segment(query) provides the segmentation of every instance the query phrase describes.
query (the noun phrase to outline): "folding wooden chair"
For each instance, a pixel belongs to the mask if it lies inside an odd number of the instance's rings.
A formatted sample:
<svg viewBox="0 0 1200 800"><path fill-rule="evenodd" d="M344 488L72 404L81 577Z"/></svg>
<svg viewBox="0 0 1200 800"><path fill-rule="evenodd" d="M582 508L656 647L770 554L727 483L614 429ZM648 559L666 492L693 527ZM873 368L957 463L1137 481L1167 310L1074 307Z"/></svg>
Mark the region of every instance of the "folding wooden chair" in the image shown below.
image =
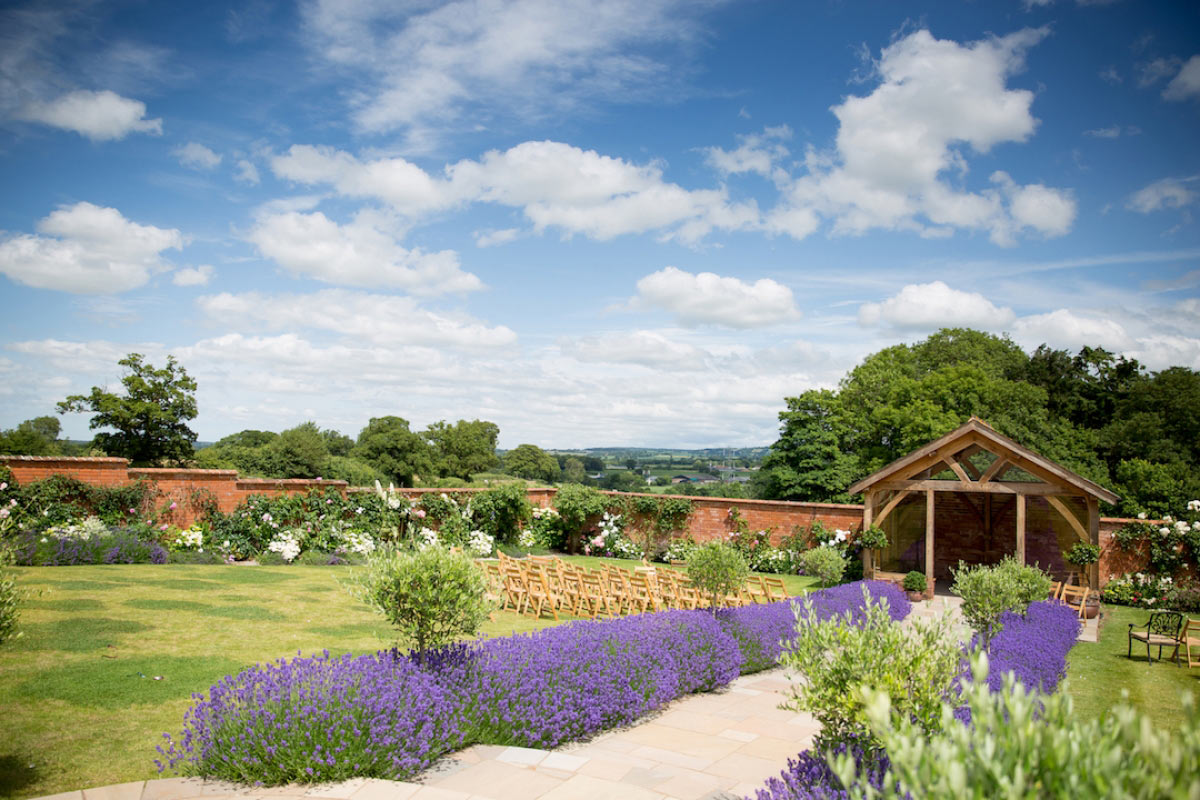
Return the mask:
<svg viewBox="0 0 1200 800"><path fill-rule="evenodd" d="M661 610L655 591L647 574L635 571L628 579L628 589L632 607L636 609L636 613L644 613L650 610L656 611Z"/></svg>
<svg viewBox="0 0 1200 800"><path fill-rule="evenodd" d="M559 621L558 610L559 601L552 590L548 579L543 568L538 565L531 565L526 572L525 578L527 593L527 608L532 607L534 618L540 618L544 611L549 611L557 622Z"/></svg>
<svg viewBox="0 0 1200 800"><path fill-rule="evenodd" d="M508 563L504 563L502 567L503 583L503 588L506 606L512 608L517 614L523 614L528 604L528 591L523 571L510 559Z"/></svg>
<svg viewBox="0 0 1200 800"><path fill-rule="evenodd" d="M1060 599L1061 592L1064 585L1064 581L1057 581L1052 583L1048 599L1051 601L1055 601Z"/></svg>
<svg viewBox="0 0 1200 800"><path fill-rule="evenodd" d="M1184 652L1188 667L1200 666L1200 619L1187 618L1179 640L1180 647ZM1178 656L1178 650L1175 658L1177 665L1182 666Z"/></svg>
<svg viewBox="0 0 1200 800"><path fill-rule="evenodd" d="M761 576L751 575L747 577L744 591L746 595L752 603L765 603L770 602L769 599L768 591L762 582Z"/></svg>
<svg viewBox="0 0 1200 800"><path fill-rule="evenodd" d="M578 573L577 578L579 583L580 595L577 610L586 612L587 616L594 619L602 612L608 616L613 616L612 603L604 574L598 571L586 570Z"/></svg>
<svg viewBox="0 0 1200 800"><path fill-rule="evenodd" d="M790 596L784 583L783 579L777 576L759 576L759 580L767 594L767 602L773 602L790 599Z"/></svg>
<svg viewBox="0 0 1200 800"><path fill-rule="evenodd" d="M1076 610L1079 618L1083 619L1085 614L1086 602L1091 591L1086 587L1064 585L1061 589L1059 600L1069 607Z"/></svg>

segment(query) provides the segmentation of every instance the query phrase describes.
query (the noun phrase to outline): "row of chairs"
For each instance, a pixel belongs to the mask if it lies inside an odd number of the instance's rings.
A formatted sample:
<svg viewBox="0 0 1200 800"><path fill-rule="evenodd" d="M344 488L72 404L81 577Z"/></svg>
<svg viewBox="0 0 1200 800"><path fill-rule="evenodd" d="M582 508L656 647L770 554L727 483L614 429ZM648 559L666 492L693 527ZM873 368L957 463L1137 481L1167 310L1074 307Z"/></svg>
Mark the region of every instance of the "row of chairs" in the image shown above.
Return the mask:
<svg viewBox="0 0 1200 800"><path fill-rule="evenodd" d="M605 564L598 569L588 569L556 557L530 557L516 559L500 554L499 560L483 560L479 562L488 580L491 594L498 607L537 617L548 614L559 620L559 613L588 618L610 617L670 609L694 609L709 606L711 599L695 587L686 575L677 570L651 567L647 562L631 571ZM787 599L788 595L781 579L764 576L752 576L736 593L717 600L722 605L743 605Z"/></svg>

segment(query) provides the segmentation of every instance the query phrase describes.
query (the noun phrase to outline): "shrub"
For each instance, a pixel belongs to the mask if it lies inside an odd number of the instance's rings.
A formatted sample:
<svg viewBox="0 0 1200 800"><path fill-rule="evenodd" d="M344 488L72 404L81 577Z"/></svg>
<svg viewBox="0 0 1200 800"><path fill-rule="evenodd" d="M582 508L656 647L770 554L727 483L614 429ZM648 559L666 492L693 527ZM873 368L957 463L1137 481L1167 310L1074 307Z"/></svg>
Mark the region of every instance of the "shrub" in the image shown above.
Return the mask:
<svg viewBox="0 0 1200 800"><path fill-rule="evenodd" d="M351 656L299 658L246 669L216 685L186 712L184 733L158 749L165 761L155 761L161 769L172 768L184 774L249 783L271 783L339 781L358 776L400 780L418 773L445 752L461 746L464 738L460 704L434 676L411 660L386 652L356 658Z"/></svg>
<svg viewBox="0 0 1200 800"><path fill-rule="evenodd" d="M1165 602L1166 607L1186 613L1200 612L1200 584L1193 582L1181 582L1168 590Z"/></svg>
<svg viewBox="0 0 1200 800"><path fill-rule="evenodd" d="M906 574L902 582L904 590L912 592L924 592L928 588L925 574L914 570Z"/></svg>
<svg viewBox="0 0 1200 800"><path fill-rule="evenodd" d="M1066 561L1071 564L1082 567L1099 562L1100 548L1096 545L1078 542L1066 553Z"/></svg>
<svg viewBox="0 0 1200 800"><path fill-rule="evenodd" d="M839 743L866 742L874 746L861 693L864 686L885 689L897 707L926 731L936 731L941 723L941 704L950 694L960 670L961 651L949 632L949 619L915 620L911 628L903 628L892 618L887 600L873 600L867 585L859 584L862 600L859 615L844 614L821 620L808 597L796 617L796 637L784 648L783 665L803 677L803 683L793 685L789 708L811 712L822 725L820 739L823 746Z"/></svg>
<svg viewBox="0 0 1200 800"><path fill-rule="evenodd" d="M566 541L568 552L578 552L582 534L589 522L602 514L606 508L606 497L596 489L576 484L566 484L557 490L554 499L554 506L560 517L560 522Z"/></svg>
<svg viewBox="0 0 1200 800"><path fill-rule="evenodd" d="M491 536L497 541L507 544L516 544L522 527L532 519L532 507L525 489L521 484L509 483L488 490L473 497L472 505L476 526Z"/></svg>
<svg viewBox="0 0 1200 800"><path fill-rule="evenodd" d="M483 575L469 556L434 546L416 551L406 551L391 547L382 548L369 557L364 570L350 585L352 593L383 615L397 630L402 641L413 646L420 659L433 648L451 643L460 636L473 635L487 617L490 609L485 596L486 587Z"/></svg>
<svg viewBox="0 0 1200 800"><path fill-rule="evenodd" d="M846 570L847 560L837 548L824 546L819 546L806 551L800 554L800 561L805 575L816 577L824 588L832 586L840 582Z"/></svg>
<svg viewBox="0 0 1200 800"><path fill-rule="evenodd" d="M1046 599L1051 585L1050 577L1036 567L1021 565L1014 557L1007 557L997 565L968 567L961 561L957 570L952 570L955 579L951 591L963 598L962 612L965 619L981 636L985 644L1002 626L1001 615L1005 612L1024 614L1030 603Z"/></svg>
<svg viewBox="0 0 1200 800"><path fill-rule="evenodd" d="M744 583L749 571L745 558L735 549L719 541L710 541L700 546L687 557L687 574L697 588L710 596L711 604L715 609L721 598L736 591Z"/></svg>
<svg viewBox="0 0 1200 800"><path fill-rule="evenodd" d="M12 554L0 542L0 645L9 640L17 638L22 635L18 630L18 604L21 598L21 593L8 567L12 562Z"/></svg>
<svg viewBox="0 0 1200 800"><path fill-rule="evenodd" d="M1151 725L1144 714L1122 703L1104 712L1098 720L1083 721L1073 713L1071 697L1065 691L1048 696L1028 689L1012 676L1006 677L1001 692L989 689L987 657L979 656L972 663L974 679L963 691L973 724L956 724L952 702L942 705L940 732L927 740L923 728L892 703L886 691L867 691L865 701L872 731L886 746L891 763L882 785L898 784L895 795L936 800L967 797L1105 797L1140 798L1195 797L1200 773L1200 725L1190 693L1182 698L1182 726L1168 729ZM830 758L843 786L849 787L849 798L870 798L884 796L870 786L862 772L847 755Z"/></svg>
<svg viewBox="0 0 1200 800"><path fill-rule="evenodd" d="M1012 672L1023 686L1049 693L1055 689L1065 673L1067 655L1077 640L1079 629L1077 613L1064 604L1042 601L1031 603L1023 616L1009 611L1001 615L1001 630L989 641L987 651L991 667L989 684L994 691L999 691L1005 675ZM977 634L966 648L967 652L974 652L980 642Z"/></svg>
<svg viewBox="0 0 1200 800"><path fill-rule="evenodd" d="M889 542L886 533L882 528L873 525L862 531L859 535L857 542L860 548L874 550L881 550L887 548Z"/></svg>

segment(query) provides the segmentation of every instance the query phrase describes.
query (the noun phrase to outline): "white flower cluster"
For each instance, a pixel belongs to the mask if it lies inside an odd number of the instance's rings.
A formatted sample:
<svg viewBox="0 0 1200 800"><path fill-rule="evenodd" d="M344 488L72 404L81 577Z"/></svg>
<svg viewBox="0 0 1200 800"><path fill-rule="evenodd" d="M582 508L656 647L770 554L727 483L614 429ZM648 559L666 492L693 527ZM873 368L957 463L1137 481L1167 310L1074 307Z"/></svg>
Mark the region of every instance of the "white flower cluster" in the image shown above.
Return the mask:
<svg viewBox="0 0 1200 800"><path fill-rule="evenodd" d="M342 532L342 540L347 551L364 555L371 554L376 548L376 544L374 539L367 531L347 530Z"/></svg>
<svg viewBox="0 0 1200 800"><path fill-rule="evenodd" d="M606 537L620 535L622 531L621 515L608 512L604 512L599 525L599 529L602 535Z"/></svg>
<svg viewBox="0 0 1200 800"><path fill-rule="evenodd" d="M62 527L53 527L48 529L46 533L62 538L81 540L85 540L106 535L109 531L108 526L96 516L90 516L80 522Z"/></svg>
<svg viewBox="0 0 1200 800"><path fill-rule="evenodd" d="M467 550L474 555L481 557L489 556L492 553L494 545L494 538L485 532L480 530L472 530L469 535L467 542Z"/></svg>
<svg viewBox="0 0 1200 800"><path fill-rule="evenodd" d="M180 532L179 539L179 543L181 547L189 549L198 549L202 547L203 543L203 530L199 527L194 525Z"/></svg>
<svg viewBox="0 0 1200 800"><path fill-rule="evenodd" d="M537 546L537 539L532 529L530 528L525 528L520 531L518 538L518 543L520 547L528 549Z"/></svg>
<svg viewBox="0 0 1200 800"><path fill-rule="evenodd" d="M532 513L533 518L537 520L544 519L556 519L561 515L552 507L533 506Z"/></svg>
<svg viewBox="0 0 1200 800"><path fill-rule="evenodd" d="M847 530L837 529L832 537L828 540L822 543L822 546L829 547L844 548L851 532Z"/></svg>
<svg viewBox="0 0 1200 800"><path fill-rule="evenodd" d="M300 532L296 530L285 530L276 535L268 545L268 551L279 553L288 563L296 559L301 551Z"/></svg>
<svg viewBox="0 0 1200 800"><path fill-rule="evenodd" d="M1200 511L1200 500L1192 500L1187 503L1187 511Z"/></svg>
<svg viewBox="0 0 1200 800"><path fill-rule="evenodd" d="M426 527L422 527L418 532L417 536L419 549L423 550L430 547L439 545L439 538L436 530Z"/></svg>

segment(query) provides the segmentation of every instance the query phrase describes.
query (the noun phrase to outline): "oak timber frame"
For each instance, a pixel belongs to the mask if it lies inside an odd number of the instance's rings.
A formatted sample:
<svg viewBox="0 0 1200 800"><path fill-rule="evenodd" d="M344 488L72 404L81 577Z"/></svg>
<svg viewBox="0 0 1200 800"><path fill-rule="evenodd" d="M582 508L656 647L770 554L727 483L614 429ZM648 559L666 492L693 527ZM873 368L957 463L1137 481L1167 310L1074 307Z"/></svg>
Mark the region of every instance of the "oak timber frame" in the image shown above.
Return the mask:
<svg viewBox="0 0 1200 800"><path fill-rule="evenodd" d="M924 541L927 596L932 596L934 585L936 492L951 492L966 496L982 495L984 511L977 510L973 501L968 503L991 526L991 500L994 495L1016 496L1016 559L1026 564L1026 497L1043 497L1082 542L1099 545L1099 501L1115 504L1121 499L1116 494L1000 434L975 416L962 426L850 486L847 493L864 495L864 529L882 523L902 501L911 496L923 496L926 510ZM863 551L865 577L880 577L873 551ZM984 450L996 457L982 472L968 459ZM1087 518L1080 520L1069 500L1083 499ZM1037 480L1005 480L1006 475L1015 468ZM1091 586L1098 586L1098 565L1092 564L1087 577ZM949 469L954 479L939 479L932 477Z"/></svg>

